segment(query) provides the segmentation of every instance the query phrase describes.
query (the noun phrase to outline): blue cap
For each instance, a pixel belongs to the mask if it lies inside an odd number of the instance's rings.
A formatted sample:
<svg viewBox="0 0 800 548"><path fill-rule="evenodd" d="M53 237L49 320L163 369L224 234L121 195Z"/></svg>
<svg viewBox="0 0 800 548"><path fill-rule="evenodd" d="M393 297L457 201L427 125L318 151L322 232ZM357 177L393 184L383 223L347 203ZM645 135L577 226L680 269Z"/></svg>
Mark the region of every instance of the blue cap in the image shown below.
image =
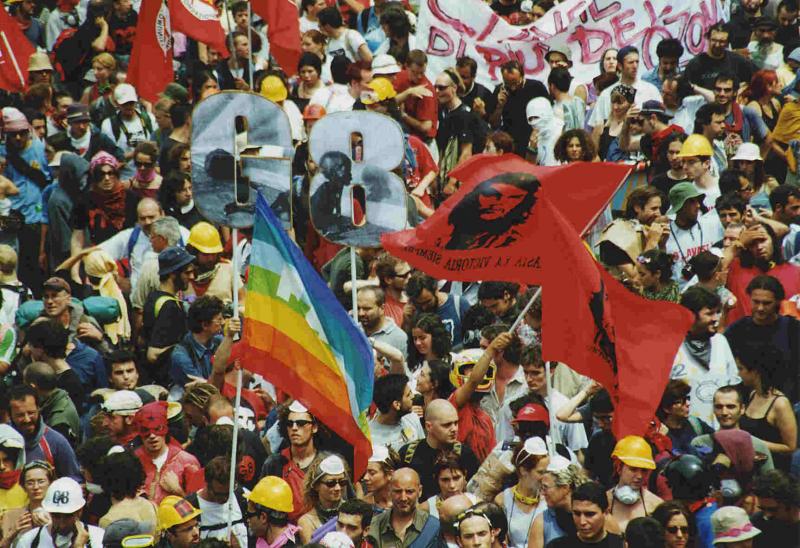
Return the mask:
<svg viewBox="0 0 800 548"><path fill-rule="evenodd" d="M182 248L181 247L168 247L159 253L158 257L159 269L159 276L163 276L180 270L195 261L195 257Z"/></svg>

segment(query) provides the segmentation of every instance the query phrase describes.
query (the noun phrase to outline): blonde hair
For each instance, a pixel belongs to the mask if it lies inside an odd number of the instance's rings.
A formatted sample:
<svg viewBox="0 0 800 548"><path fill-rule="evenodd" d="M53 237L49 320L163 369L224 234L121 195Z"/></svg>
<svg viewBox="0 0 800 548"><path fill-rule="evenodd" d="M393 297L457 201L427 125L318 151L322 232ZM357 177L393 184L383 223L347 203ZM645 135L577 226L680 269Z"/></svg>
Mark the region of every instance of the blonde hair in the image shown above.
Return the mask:
<svg viewBox="0 0 800 548"><path fill-rule="evenodd" d="M571 463L567 468L556 471L547 471L546 474L549 474L554 480L556 485L563 487L565 486L574 491L579 486L589 482L590 480L581 467Z"/></svg>
<svg viewBox="0 0 800 548"><path fill-rule="evenodd" d="M315 488L326 474L319 469L321 464L328 456L336 456L342 461L345 471L345 479L351 482L351 472L347 462L341 457L332 453L325 452L323 453L318 453L314 461L305 474L303 485L303 492L304 502L307 508L314 508L319 500L319 494ZM342 501L346 500L347 496L347 490L343 489Z"/></svg>
<svg viewBox="0 0 800 548"><path fill-rule="evenodd" d="M92 62L92 66L96 63L109 70L112 71L116 70L117 67L117 63L114 57L110 53L103 52L93 57Z"/></svg>
<svg viewBox="0 0 800 548"><path fill-rule="evenodd" d="M18 257L16 251L10 246L3 244L0 247L0 271L4 274L13 274L18 264Z"/></svg>

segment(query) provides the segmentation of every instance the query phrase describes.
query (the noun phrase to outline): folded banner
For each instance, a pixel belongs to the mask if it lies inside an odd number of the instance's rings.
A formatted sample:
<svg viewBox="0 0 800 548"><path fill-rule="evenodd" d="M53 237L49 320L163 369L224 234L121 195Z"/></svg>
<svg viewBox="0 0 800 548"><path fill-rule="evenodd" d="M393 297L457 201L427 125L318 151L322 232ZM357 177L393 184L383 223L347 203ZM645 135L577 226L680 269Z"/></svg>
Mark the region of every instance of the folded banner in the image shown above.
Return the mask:
<svg viewBox="0 0 800 548"><path fill-rule="evenodd" d="M548 253L558 261L557 249L553 248L547 235L555 223L553 216L557 208L570 213L569 223L574 231L583 231L603 208L628 172L628 167L592 164L546 168L531 165L515 155L494 156L482 155L467 162L452 173L463 183L459 191L442 204L432 216L416 228L384 235L381 242L386 250L417 268L439 278L462 281L501 280L540 284Z"/></svg>
<svg viewBox="0 0 800 548"><path fill-rule="evenodd" d="M257 198L248 281L243 337L235 352L249 370L259 373L276 386L300 401L323 423L354 447L354 477L359 477L365 471L371 448L366 413L371 403L374 374L373 354L367 339L344 310L328 287L284 231L261 193Z"/></svg>
<svg viewBox="0 0 800 548"><path fill-rule="evenodd" d="M173 30L180 32L195 40L211 46L225 58L230 54L226 45L226 37L216 9L212 3L201 0L170 0L169 8Z"/></svg>
<svg viewBox="0 0 800 548"><path fill-rule="evenodd" d="M267 23L267 31L270 48L270 53L277 61L279 65L288 76L294 75L297 70L297 65L302 52L300 46L301 42L299 22L296 4L291 0L252 0L252 10Z"/></svg>
<svg viewBox="0 0 800 548"><path fill-rule="evenodd" d="M542 78L550 70L544 58L546 53L552 47L565 47L570 50L573 63L572 73L582 84L599 75L599 62L606 49L634 45L642 52L640 70L647 70L657 65L656 47L662 38L677 37L685 47L685 62L706 49L705 31L715 22L728 19L728 12L718 0L646 0L635 2L620 2L616 0L565 0L535 23L524 26L512 25L492 11L489 5L481 0L422 0L417 26L416 45L428 55L427 75L432 79L445 68L454 66L457 58L466 55L478 61L477 81L491 88L501 82L500 65L511 60L518 60L524 65L526 76Z"/></svg>
<svg viewBox="0 0 800 548"><path fill-rule="evenodd" d="M141 97L151 102L156 102L159 95L174 78L172 39L169 11L163 0L143 0L139 12L136 33L127 74L127 81L135 87Z"/></svg>
<svg viewBox="0 0 800 548"><path fill-rule="evenodd" d="M28 74L29 61L30 57L36 50L20 29L19 24L4 8L0 8L0 89L12 92L21 92L25 90Z"/></svg>

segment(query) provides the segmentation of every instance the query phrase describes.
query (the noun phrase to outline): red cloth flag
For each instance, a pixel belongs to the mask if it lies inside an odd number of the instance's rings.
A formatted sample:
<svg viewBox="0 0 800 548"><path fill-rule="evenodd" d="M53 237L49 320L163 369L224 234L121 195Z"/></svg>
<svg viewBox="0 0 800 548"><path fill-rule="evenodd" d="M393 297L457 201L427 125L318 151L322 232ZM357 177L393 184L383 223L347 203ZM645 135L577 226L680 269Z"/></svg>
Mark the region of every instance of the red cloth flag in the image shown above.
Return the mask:
<svg viewBox="0 0 800 548"><path fill-rule="evenodd" d="M12 92L23 92L26 86L30 56L36 51L34 47L22 32L18 24L2 6L0 6L0 89Z"/></svg>
<svg viewBox="0 0 800 548"><path fill-rule="evenodd" d="M295 75L301 54L301 41L297 5L290 0L252 0L252 10L263 19L268 25L267 31L271 54L288 76Z"/></svg>
<svg viewBox="0 0 800 548"><path fill-rule="evenodd" d="M174 80L172 38L170 23L169 11L163 0L143 0L140 9L136 33L136 39L133 44L127 76L127 81L136 88L139 95L150 102L158 101L158 94L162 92L168 84Z"/></svg>
<svg viewBox="0 0 800 548"><path fill-rule="evenodd" d="M170 16L173 30L180 32L197 41L209 45L226 58L229 54L226 44L226 36L219 19L216 8L202 0L169 0L169 6Z"/></svg>
<svg viewBox="0 0 800 548"><path fill-rule="evenodd" d="M669 302L648 300L628 290L595 261L575 231L569 229L563 219L547 233L548 242L560 256L555 269L547 274L542 295L542 352L544 360L564 362L576 371L600 382L609 392L615 405L614 433L618 439L626 435L643 435L656 410L667 382L676 352L693 322L693 315L683 307ZM553 258L547 264L557 263Z"/></svg>
<svg viewBox="0 0 800 548"><path fill-rule="evenodd" d="M453 172L463 183L459 191L442 204L432 216L417 228L384 235L381 242L386 250L421 270L439 278L464 281L491 280L506 280L526 284L541 283L543 270L547 268L542 253L547 251L547 235L553 223L554 202L559 201L570 214L572 226L580 225L582 230L590 225L592 220L605 205L628 173L629 167L598 164L549 168L534 166L515 155L501 156L482 155L468 161ZM595 189L583 192L579 187L592 185ZM583 179L573 178L572 173L580 173ZM548 200L543 197L542 189L547 189Z"/></svg>
<svg viewBox="0 0 800 548"><path fill-rule="evenodd" d="M610 163L576 162L561 166L549 167L536 166L514 154L494 155L480 154L474 156L462 163L448 174L464 183L484 180L498 171L528 173L538 176L547 190L548 198L581 235L589 228L600 213L611 200L614 194L626 179L632 168L626 165Z"/></svg>

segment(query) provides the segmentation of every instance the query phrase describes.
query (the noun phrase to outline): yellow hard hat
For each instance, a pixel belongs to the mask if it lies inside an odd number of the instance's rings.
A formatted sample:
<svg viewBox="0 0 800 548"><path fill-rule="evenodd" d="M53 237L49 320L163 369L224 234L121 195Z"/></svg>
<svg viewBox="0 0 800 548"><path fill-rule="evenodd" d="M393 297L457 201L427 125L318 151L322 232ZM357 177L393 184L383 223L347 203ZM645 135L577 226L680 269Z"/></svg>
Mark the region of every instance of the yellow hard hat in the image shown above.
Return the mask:
<svg viewBox="0 0 800 548"><path fill-rule="evenodd" d="M274 476L266 476L259 481L246 497L248 501L279 512L290 513L294 511L293 496L291 488L287 482L281 478Z"/></svg>
<svg viewBox="0 0 800 548"><path fill-rule="evenodd" d="M192 246L202 253L219 253L223 252L223 248L220 235L218 231L214 226L207 222L203 221L197 223L191 228L187 244Z"/></svg>
<svg viewBox="0 0 800 548"><path fill-rule="evenodd" d="M177 525L180 525L192 520L201 514L201 510L197 509L189 502L185 499L174 495L169 495L162 500L158 507L157 513L159 530L167 530Z"/></svg>
<svg viewBox="0 0 800 548"><path fill-rule="evenodd" d="M366 105L378 103L388 99L394 98L397 94L391 81L386 78L379 77L373 79L367 86L372 91L368 91L362 94L361 98L361 102Z"/></svg>
<svg viewBox="0 0 800 548"><path fill-rule="evenodd" d="M273 75L265 77L261 84L260 93L266 98L274 102L283 102L288 96L288 91L282 80L278 77Z"/></svg>
<svg viewBox="0 0 800 548"><path fill-rule="evenodd" d="M470 374L469 370L474 366L484 353L483 349L467 349L453 355L453 365L450 374L450 380L454 387L458 388L466 383ZM481 393L489 392L494 384L496 373L496 365L491 361L483 380L476 388L475 391Z"/></svg>
<svg viewBox="0 0 800 548"><path fill-rule="evenodd" d="M649 444L643 437L639 436L629 435L618 441L612 453L612 458L615 457L630 467L654 470L656 465L653 459L652 450Z"/></svg>
<svg viewBox="0 0 800 548"><path fill-rule="evenodd" d="M707 138L699 134L692 134L687 137L683 144L677 156L678 158L695 157L710 157L714 155L714 153L711 145Z"/></svg>

